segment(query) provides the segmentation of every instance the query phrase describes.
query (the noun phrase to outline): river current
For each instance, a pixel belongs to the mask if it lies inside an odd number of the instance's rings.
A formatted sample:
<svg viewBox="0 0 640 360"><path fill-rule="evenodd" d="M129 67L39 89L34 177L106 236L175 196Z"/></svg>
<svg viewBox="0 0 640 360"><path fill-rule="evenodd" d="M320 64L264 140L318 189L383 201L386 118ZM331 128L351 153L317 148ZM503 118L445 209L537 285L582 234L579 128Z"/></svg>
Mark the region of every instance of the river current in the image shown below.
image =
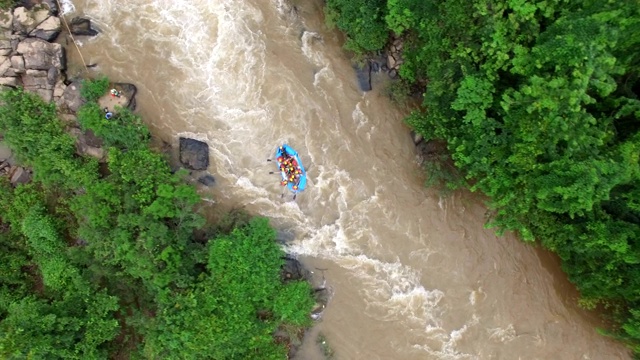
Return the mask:
<svg viewBox="0 0 640 360"><path fill-rule="evenodd" d="M437 191L425 189L409 131L401 120L407 114L383 96L384 74L374 79L374 90L366 93L359 91L352 65L341 47L342 36L324 25L321 0L149 0L74 0L63 3L67 19L80 15L89 17L102 32L96 39L77 39L86 62L99 64L92 71L107 74L112 80L134 83L138 88L138 111L151 128L153 135L175 146L180 136L206 141L210 146L210 172L216 176L216 187L198 189L212 206L237 207L271 218L291 253L296 254L317 276L323 275L332 295L329 305L311 334L322 332L339 359L630 359L628 352L619 344L596 333L595 327L602 325L595 314L577 308L577 293L560 270L558 262L553 256L510 235L499 237L483 227L486 211L481 197L461 191L442 198ZM287 142L299 152L309 174L309 187L294 200L287 194L282 198L278 175L269 175L274 166L266 161L281 142ZM322 359L312 338L300 350L297 359ZM70 45L69 56L77 64L77 55Z"/></svg>

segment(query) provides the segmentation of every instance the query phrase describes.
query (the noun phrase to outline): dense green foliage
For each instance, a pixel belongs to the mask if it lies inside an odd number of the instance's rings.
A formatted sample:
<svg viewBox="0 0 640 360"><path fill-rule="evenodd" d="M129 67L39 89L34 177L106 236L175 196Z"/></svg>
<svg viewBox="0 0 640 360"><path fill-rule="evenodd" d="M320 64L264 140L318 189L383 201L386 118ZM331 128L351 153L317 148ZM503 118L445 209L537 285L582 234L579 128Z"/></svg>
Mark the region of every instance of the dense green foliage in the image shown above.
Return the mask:
<svg viewBox="0 0 640 360"><path fill-rule="evenodd" d="M100 97L104 95L109 88L109 78L103 76L93 80L88 80L86 79L82 80L82 85L80 91L83 98L89 102L93 102L97 101Z"/></svg>
<svg viewBox="0 0 640 360"><path fill-rule="evenodd" d="M229 231L216 230L212 240L204 242L194 240L194 231L207 231L202 216L193 210L200 199L192 186L185 185L179 173L172 174L166 160L148 148L149 133L138 117L126 109L118 109L115 117L108 121L94 102L89 102L77 113L80 125L102 138L109 152L104 167L94 159L76 155L74 140L64 130L53 105L44 103L34 95L17 90L1 93L3 105L0 109L0 131L23 163L32 167L35 181L15 188L0 181L0 322L0 358L36 358L103 359L115 355L154 359L236 359L286 358L286 344L275 341L273 335L279 327L307 327L313 301L310 285L305 282L282 283L279 275L283 254L266 219L258 218L237 224ZM101 84L84 83L94 90Z"/></svg>
<svg viewBox="0 0 640 360"><path fill-rule="evenodd" d="M497 1L473 0L387 0L386 6L365 0L335 0L326 2L335 23L363 50L372 50L363 39L370 31L356 25L366 17L362 9L383 8L384 25L377 20L369 24L401 36L404 42L404 63L399 73L409 85L426 84L422 109L409 116L408 124L428 140L445 140L456 166L463 172L468 188L488 194L494 215L489 225L499 229L516 231L526 240L536 239L561 257L564 269L580 291L584 306L606 305L618 324L615 335L625 340L635 351L640 352L640 104L640 7L637 1L550 0L542 1L515 0ZM371 37L375 43L380 29L376 29Z"/></svg>

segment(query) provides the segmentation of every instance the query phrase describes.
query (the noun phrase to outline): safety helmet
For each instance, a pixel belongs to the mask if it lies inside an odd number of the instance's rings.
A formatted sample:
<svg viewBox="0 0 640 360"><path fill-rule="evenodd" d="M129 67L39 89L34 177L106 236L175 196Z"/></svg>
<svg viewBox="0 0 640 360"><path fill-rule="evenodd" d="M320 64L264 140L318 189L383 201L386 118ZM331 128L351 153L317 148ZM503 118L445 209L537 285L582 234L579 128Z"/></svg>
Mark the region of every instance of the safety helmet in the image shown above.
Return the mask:
<svg viewBox="0 0 640 360"><path fill-rule="evenodd" d="M294 190L297 190L298 188L297 184L296 186L295 184L293 187Z"/></svg>
<svg viewBox="0 0 640 360"><path fill-rule="evenodd" d="M284 160L282 156L279 156L277 159L278 162L282 162Z"/></svg>
<svg viewBox="0 0 640 360"><path fill-rule="evenodd" d="M287 180L282 180L281 183L282 186L285 186L287 184Z"/></svg>

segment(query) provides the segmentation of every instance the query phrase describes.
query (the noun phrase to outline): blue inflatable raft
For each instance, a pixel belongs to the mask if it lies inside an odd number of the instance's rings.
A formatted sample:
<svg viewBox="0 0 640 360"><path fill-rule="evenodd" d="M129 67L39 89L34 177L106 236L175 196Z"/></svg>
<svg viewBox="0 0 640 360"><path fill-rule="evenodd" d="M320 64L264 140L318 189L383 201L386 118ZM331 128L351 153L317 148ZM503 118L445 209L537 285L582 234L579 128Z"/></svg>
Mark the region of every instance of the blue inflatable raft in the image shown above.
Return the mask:
<svg viewBox="0 0 640 360"><path fill-rule="evenodd" d="M282 186L286 185L289 190L296 194L304 190L307 184L307 175L305 169L297 152L285 143L276 149L276 156L278 168L281 174L282 182Z"/></svg>

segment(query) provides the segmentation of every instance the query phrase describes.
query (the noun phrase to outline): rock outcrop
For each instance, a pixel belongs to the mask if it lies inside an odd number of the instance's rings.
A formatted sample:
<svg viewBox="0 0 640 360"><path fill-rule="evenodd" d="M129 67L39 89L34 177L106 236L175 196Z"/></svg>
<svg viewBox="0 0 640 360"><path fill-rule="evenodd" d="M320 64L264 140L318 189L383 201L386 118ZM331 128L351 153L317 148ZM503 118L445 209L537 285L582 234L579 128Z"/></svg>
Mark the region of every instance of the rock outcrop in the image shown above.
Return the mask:
<svg viewBox="0 0 640 360"><path fill-rule="evenodd" d="M57 103L61 110L75 113L85 102L80 93L81 84L79 81L75 81L66 86L62 92L62 95Z"/></svg>
<svg viewBox="0 0 640 360"><path fill-rule="evenodd" d="M180 145L179 149L180 153L180 161L186 168L194 170L204 170L208 168L209 162L209 148L207 143L193 139L185 138L179 138Z"/></svg>

